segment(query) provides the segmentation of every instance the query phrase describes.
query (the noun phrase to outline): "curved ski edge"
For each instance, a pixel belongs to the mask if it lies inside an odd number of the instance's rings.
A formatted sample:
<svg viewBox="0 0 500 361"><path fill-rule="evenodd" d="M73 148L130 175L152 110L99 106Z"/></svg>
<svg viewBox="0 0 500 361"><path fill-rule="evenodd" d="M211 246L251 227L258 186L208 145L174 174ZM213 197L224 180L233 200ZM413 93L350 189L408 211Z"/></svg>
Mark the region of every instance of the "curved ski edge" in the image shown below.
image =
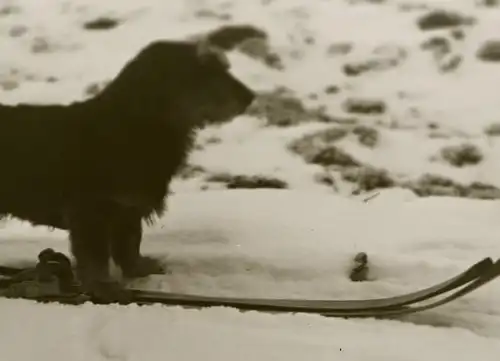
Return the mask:
<svg viewBox="0 0 500 361"><path fill-rule="evenodd" d="M486 273L482 276L471 282L462 286L454 292L445 297L426 304L413 306L404 306L393 309L371 310L347 311L343 310L339 310L328 312L321 312L317 314L327 317L356 318L387 318L397 316L402 316L421 312L439 307L461 298L475 291L496 279L500 276L500 260L497 260L490 271Z"/></svg>
<svg viewBox="0 0 500 361"><path fill-rule="evenodd" d="M371 310L398 309L404 306L430 299L458 288L476 279L486 272L488 272L494 264L492 259L488 257L478 262L460 274L448 280L422 290L403 295L384 298L355 300L310 300L246 298L218 297L141 290L135 289L129 289L132 293L133 303L142 304L158 303L168 305L177 305L197 307L206 307L223 306L249 310L266 310L282 312L306 312L310 313L335 312L356 312L360 310L366 311Z"/></svg>
<svg viewBox="0 0 500 361"><path fill-rule="evenodd" d="M405 295L371 300L332 300L328 301L314 300L269 299L235 298L212 297L139 290L131 290L135 299L124 304L135 304L142 305L161 304L175 306L199 308L212 307L230 307L245 311L259 311L273 313L304 313L315 314L330 317L353 318L385 318L419 312L446 304L471 292L494 279L500 274L500 261L493 262L490 256L476 263L460 274L450 279L432 287ZM46 296L38 298L24 298L41 303L54 303L77 305L92 301L87 295L66 295ZM408 305L422 301L429 301L434 297L443 295L459 288L448 297L420 306L413 307ZM373 308L373 301L379 305ZM428 293L425 297L422 293ZM392 302L395 298L396 302Z"/></svg>

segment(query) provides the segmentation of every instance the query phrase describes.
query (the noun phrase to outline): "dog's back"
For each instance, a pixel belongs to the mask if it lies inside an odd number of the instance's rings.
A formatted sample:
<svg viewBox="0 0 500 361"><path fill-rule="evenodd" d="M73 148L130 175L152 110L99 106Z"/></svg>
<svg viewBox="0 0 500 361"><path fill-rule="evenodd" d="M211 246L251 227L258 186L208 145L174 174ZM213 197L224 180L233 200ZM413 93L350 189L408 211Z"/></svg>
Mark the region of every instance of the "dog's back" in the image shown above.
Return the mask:
<svg viewBox="0 0 500 361"><path fill-rule="evenodd" d="M0 213L10 213L10 209L26 207L28 203L43 204L43 197L53 202L57 199L57 195L63 193L67 183L72 181L71 176L75 174L79 159L79 140L85 134L84 104L74 104L69 106L49 105L20 105L12 106L0 105L0 153L3 157L1 162L3 171L0 177Z"/></svg>

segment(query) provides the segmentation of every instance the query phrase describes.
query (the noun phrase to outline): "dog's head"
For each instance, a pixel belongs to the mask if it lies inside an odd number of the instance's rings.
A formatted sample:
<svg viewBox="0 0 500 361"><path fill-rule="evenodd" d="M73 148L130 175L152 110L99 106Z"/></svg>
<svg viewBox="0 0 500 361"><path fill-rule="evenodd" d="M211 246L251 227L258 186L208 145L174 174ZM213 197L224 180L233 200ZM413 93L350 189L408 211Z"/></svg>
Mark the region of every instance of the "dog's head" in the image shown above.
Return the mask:
<svg viewBox="0 0 500 361"><path fill-rule="evenodd" d="M231 74L229 60L222 50L212 47L207 43L202 41L196 44L196 75L194 73L193 86L191 89L187 89L187 95L186 99L191 102L190 106L198 107L197 114L205 118L208 122L215 123L228 120L233 117L242 113L253 101L255 97L254 92Z"/></svg>
<svg viewBox="0 0 500 361"><path fill-rule="evenodd" d="M139 98L143 106L160 106L173 113L169 115L184 118L199 124L206 122L215 123L226 121L242 113L251 104L255 97L254 92L233 76L229 70L229 61L224 53L203 41L192 43L188 42L162 41L156 41L145 48L126 66L110 88L116 88L119 93L132 93L136 102Z"/></svg>

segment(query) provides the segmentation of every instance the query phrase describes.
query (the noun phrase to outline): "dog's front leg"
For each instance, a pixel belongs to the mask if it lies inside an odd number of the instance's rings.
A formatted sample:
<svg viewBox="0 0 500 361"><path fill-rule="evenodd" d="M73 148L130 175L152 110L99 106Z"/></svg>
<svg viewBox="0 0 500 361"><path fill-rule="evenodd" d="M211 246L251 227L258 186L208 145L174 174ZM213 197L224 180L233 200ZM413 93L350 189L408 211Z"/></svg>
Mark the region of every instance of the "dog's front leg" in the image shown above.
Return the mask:
<svg viewBox="0 0 500 361"><path fill-rule="evenodd" d="M124 277L129 278L144 277L153 274L161 274L165 272L159 260L151 257L142 256L140 251L142 236L142 217L140 211L133 207L117 206L114 210L114 218L111 228L111 251L112 257L115 262L122 270Z"/></svg>
<svg viewBox="0 0 500 361"><path fill-rule="evenodd" d="M121 287L119 283L111 279L109 269L110 250L111 246L110 241L110 231L113 218L109 208L99 202L82 204L82 203L69 207L66 214L72 253L76 260L76 268L77 276L82 285L83 289L99 301L109 302L120 301L126 301L128 296L126 291Z"/></svg>

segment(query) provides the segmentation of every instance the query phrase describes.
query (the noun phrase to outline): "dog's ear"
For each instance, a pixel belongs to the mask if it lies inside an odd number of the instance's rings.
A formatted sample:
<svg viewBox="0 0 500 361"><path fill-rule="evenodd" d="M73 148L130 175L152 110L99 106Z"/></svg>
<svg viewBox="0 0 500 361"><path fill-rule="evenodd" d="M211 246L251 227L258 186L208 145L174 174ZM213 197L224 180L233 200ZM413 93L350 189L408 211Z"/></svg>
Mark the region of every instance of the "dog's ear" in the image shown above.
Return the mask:
<svg viewBox="0 0 500 361"><path fill-rule="evenodd" d="M221 67L225 69L230 69L230 63L225 53L220 49L216 47L209 43L206 39L202 39L197 42L197 54L198 58L202 64L206 65L211 66Z"/></svg>

